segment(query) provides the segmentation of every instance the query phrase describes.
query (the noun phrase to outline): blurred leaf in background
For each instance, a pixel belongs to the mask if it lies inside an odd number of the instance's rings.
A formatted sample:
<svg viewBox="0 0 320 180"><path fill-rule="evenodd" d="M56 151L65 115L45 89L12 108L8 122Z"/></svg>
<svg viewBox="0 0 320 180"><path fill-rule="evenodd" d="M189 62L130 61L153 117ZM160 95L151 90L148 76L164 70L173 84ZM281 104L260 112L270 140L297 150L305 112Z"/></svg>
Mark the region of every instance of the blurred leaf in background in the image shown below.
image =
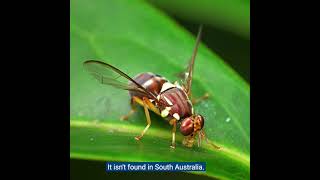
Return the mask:
<svg viewBox="0 0 320 180"><path fill-rule="evenodd" d="M148 71L163 75L171 80L176 80L175 74L182 71L190 58L195 41L195 37L162 12L144 1L116 0L97 0L93 1L71 0L71 7L70 38L71 43L70 52L71 77L70 122L70 157L78 159L130 161L207 161L207 171L205 175L222 179L249 179L250 164L250 135L249 118L250 108L249 85L217 55L201 44L196 61L193 85L193 92L195 96L200 96L206 92L212 95L210 99L195 106L195 110L206 118L206 129L208 137L224 148L218 152L207 145L189 149L181 145L182 134L177 134L178 145L174 151L169 148L171 136L170 126L163 119L152 114L152 125L142 141L136 142L133 137L141 132L145 125L145 116L141 109L127 121L121 122L118 118L130 110L128 93L97 83L84 69L82 64L85 60L92 59L102 60L119 68L131 76Z"/></svg>
<svg viewBox="0 0 320 180"><path fill-rule="evenodd" d="M196 0L198 1L190 0L148 0L148 1L172 14L182 19L190 20L196 23L201 23L209 25L213 27L217 27L221 29L238 35L249 40L250 36L250 0Z"/></svg>

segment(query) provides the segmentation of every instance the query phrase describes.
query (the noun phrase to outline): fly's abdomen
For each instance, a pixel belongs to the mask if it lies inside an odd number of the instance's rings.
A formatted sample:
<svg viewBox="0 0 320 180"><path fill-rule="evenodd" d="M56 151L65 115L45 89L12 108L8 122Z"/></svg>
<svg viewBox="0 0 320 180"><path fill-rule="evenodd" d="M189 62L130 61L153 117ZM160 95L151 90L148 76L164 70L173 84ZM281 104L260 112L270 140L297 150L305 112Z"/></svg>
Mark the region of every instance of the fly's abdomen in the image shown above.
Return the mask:
<svg viewBox="0 0 320 180"><path fill-rule="evenodd" d="M156 97L160 93L162 86L167 80L163 77L162 76L151 73L147 72L149 73L143 73L139 74L133 78L135 81L145 88L150 92L156 95ZM129 93L131 97L134 96L141 98L143 97L143 94L136 92L132 92L130 91Z"/></svg>

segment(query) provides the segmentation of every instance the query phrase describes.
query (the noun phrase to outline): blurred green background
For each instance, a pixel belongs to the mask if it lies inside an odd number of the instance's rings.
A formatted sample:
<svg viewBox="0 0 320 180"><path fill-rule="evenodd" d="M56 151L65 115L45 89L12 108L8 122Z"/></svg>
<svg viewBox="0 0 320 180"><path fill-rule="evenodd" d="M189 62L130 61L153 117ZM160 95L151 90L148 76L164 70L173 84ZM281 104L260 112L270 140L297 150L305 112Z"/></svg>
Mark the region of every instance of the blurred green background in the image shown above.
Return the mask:
<svg viewBox="0 0 320 180"><path fill-rule="evenodd" d="M250 1L246 0L227 0L223 1L219 0L205 0L195 1L187 0L183 1L157 0L149 0L147 2L168 15L184 28L192 33L196 36L199 24L204 24L204 28L202 42L235 70L249 85L250 81L250 33L249 29L250 21ZM160 179L162 177L158 174L144 173L143 175L138 173L128 175L119 173L118 174L108 175L104 172L105 166L105 161L92 161L77 159L70 159L71 163L71 179L110 179L122 177L123 179L139 177ZM211 177L201 176L183 173L163 173L160 175L167 175L168 178L201 179L214 179ZM77 4L77 0L71 3L71 10L73 4ZM77 21L77 19L73 19L73 21Z"/></svg>

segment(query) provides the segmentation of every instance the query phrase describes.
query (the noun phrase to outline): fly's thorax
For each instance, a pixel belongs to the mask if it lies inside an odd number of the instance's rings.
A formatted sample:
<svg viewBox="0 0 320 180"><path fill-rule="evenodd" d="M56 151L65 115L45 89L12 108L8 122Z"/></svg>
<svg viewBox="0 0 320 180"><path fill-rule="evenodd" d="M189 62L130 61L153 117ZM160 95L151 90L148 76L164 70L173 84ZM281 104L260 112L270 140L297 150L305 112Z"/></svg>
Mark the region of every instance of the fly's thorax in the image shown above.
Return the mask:
<svg viewBox="0 0 320 180"><path fill-rule="evenodd" d="M192 104L184 90L180 87L174 84L172 84L168 82L167 82L163 84L162 89L160 93L157 98L163 102L165 102L164 103L163 107L159 107L161 111L161 116L165 118L174 118L178 120L180 120L193 114L193 108Z"/></svg>
<svg viewBox="0 0 320 180"><path fill-rule="evenodd" d="M164 83L167 82L167 79L161 76L150 72L145 72L147 73L141 73L135 76L133 79L138 83L145 88L150 92L156 95L158 95L159 94ZM130 92L131 97L134 96L136 96L142 98L143 95L138 93L139 92ZM133 82L129 82L129 84L131 83Z"/></svg>

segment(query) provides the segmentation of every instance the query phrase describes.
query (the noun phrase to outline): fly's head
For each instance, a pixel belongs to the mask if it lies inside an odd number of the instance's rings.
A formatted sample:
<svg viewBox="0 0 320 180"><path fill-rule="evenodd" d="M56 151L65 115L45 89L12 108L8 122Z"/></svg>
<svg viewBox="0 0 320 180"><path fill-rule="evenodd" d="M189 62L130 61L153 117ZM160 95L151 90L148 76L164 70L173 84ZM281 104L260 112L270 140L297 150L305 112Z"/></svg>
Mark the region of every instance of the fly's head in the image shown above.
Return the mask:
<svg viewBox="0 0 320 180"><path fill-rule="evenodd" d="M201 131L204 126L204 120L203 116L199 115L193 115L182 120L180 127L180 132L185 136L182 143L186 146L188 147L192 147L194 143L196 135ZM199 146L200 137L201 139L201 135L200 133L198 144Z"/></svg>

